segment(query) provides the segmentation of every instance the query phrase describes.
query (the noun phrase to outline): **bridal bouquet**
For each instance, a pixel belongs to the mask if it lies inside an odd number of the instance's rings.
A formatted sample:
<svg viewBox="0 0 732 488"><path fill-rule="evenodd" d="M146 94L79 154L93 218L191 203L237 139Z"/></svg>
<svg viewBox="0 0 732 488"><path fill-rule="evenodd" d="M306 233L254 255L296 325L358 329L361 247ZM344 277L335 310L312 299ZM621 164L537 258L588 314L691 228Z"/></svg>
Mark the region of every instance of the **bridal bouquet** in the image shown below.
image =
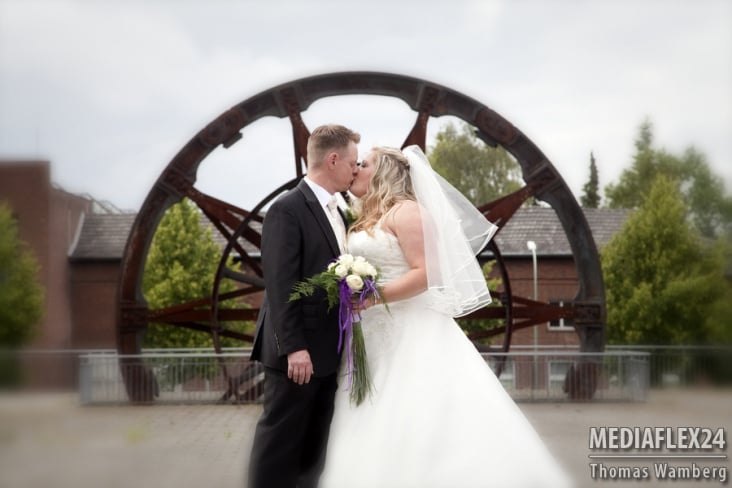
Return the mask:
<svg viewBox="0 0 732 488"><path fill-rule="evenodd" d="M357 303L360 310L365 301L372 298L378 299L380 295L376 283L378 276L378 270L363 257L344 254L328 265L327 270L294 285L293 290L289 298L291 302L313 294L318 287L325 291L330 309L337 305L339 306L339 326L340 332L338 352L342 351L343 345L350 343L347 353L348 382L351 402L358 405L372 392L360 315L354 308Z"/></svg>

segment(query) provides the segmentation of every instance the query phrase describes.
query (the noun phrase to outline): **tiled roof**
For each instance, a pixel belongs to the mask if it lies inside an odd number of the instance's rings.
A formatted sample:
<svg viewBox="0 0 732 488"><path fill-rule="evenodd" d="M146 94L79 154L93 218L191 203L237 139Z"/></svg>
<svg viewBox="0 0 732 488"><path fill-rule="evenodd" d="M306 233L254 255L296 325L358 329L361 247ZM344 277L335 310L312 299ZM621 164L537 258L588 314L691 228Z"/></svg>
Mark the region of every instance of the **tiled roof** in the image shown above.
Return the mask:
<svg viewBox="0 0 732 488"><path fill-rule="evenodd" d="M572 254L567 238L553 209L541 207L525 207L518 210L496 237L496 241L503 256L524 256L530 254L526 242L531 240L536 243L538 255L549 256L567 256ZM129 232L135 220L136 214L92 214L86 216L77 244L70 257L76 260L121 259ZM620 230L628 215L628 210L606 209L584 209L585 215L597 244L600 248L609 241L612 236ZM215 228L212 235L222 248L227 242ZM202 221L210 225L204 216Z"/></svg>
<svg viewBox="0 0 732 488"><path fill-rule="evenodd" d="M125 214L90 214L86 215L77 243L71 254L71 258L75 260L90 260L121 259L123 255L128 236L137 215L133 213ZM201 225L211 227L214 240L222 249L229 243L205 216L201 216ZM259 250L252 245L248 252L258 255ZM257 228L262 225L255 222L252 227Z"/></svg>
<svg viewBox="0 0 732 488"><path fill-rule="evenodd" d="M121 259L128 236L137 214L86 214L84 219L80 235L71 255L71 259Z"/></svg>
<svg viewBox="0 0 732 488"><path fill-rule="evenodd" d="M554 210L547 207L526 207L519 209L497 235L495 239L502 255L506 256L530 254L526 242L535 241L537 255L552 256L572 255L568 239ZM595 240L596 245L600 248L609 242L613 235L619 231L629 215L629 211L624 209L593 209L589 208L584 210L585 217Z"/></svg>

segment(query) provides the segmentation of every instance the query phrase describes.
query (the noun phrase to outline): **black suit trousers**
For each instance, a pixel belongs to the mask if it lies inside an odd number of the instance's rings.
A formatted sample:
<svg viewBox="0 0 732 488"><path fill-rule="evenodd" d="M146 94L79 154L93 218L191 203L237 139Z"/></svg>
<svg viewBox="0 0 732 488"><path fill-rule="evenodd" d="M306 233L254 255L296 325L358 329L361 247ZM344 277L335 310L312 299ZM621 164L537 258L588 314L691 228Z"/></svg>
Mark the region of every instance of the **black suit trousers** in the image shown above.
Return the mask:
<svg viewBox="0 0 732 488"><path fill-rule="evenodd" d="M265 368L264 399L264 410L256 428L249 469L249 488L315 488L324 465L327 441L334 408L334 398L337 388L336 374L325 377L312 377L309 384L299 385L290 380L285 373L271 368Z"/></svg>

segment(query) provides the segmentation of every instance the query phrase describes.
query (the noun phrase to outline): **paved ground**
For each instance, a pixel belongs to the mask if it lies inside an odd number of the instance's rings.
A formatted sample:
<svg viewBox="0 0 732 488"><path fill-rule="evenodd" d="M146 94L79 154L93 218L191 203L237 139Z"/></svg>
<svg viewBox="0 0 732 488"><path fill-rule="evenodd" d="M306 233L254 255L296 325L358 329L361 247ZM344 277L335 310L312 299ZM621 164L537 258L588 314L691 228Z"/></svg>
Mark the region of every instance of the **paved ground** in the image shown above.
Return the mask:
<svg viewBox="0 0 732 488"><path fill-rule="evenodd" d="M232 405L214 406L80 407L74 395L44 394L0 395L0 488L39 488L134 487L138 488L241 487L253 431L261 407ZM645 482L594 480L589 476L589 427L594 426L702 426L732 429L732 390L653 390L647 401L640 403L519 403L520 407L561 462L576 479L578 487L602 487L665 486L678 487L720 486L719 480L660 481L653 478ZM476 472L489 475L490 459L476 462ZM731 462L727 461L699 462L699 466L717 466L729 471ZM638 466L651 466L651 461L643 461Z"/></svg>

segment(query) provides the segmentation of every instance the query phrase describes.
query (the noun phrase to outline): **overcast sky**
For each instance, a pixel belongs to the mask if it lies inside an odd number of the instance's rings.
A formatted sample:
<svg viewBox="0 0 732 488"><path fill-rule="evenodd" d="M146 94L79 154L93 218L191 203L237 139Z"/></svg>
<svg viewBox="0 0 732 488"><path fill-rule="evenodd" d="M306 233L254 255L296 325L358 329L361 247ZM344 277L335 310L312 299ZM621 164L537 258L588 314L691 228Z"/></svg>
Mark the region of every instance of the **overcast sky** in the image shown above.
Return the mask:
<svg viewBox="0 0 732 488"><path fill-rule="evenodd" d="M160 172L192 136L226 109L265 89L305 76L349 70L384 71L419 77L450 87L491 107L523 131L555 165L577 197L588 177L589 152L595 152L602 186L616 180L621 170L630 166L639 125L647 116L654 125L656 145L678 154L692 144L706 155L714 171L732 189L732 0L714 0L374 1L128 1L0 0L0 157L44 158L52 161L52 179L67 191L90 194L126 209L138 209ZM295 175L289 121L265 118L245 128L244 138L229 151L218 149L201 165L197 188L248 209L277 186ZM345 123L362 133L362 153L373 144L401 144L417 115L396 99L360 96L323 99L302 114L309 128L328 122ZM430 122L430 136L446 121L438 118Z"/></svg>

